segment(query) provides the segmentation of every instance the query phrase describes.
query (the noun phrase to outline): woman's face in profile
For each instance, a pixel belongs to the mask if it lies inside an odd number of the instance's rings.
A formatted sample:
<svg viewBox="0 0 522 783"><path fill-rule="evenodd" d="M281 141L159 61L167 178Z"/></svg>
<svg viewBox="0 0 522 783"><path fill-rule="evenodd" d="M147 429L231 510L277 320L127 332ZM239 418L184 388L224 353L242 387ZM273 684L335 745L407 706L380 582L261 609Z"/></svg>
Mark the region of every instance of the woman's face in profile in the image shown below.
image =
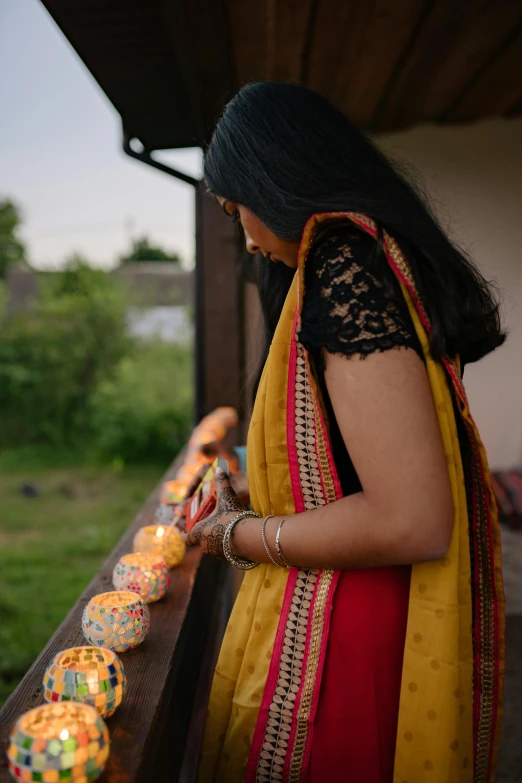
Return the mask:
<svg viewBox="0 0 522 783"><path fill-rule="evenodd" d="M245 207L218 196L218 201L228 216L240 223L245 235L246 249L253 254L261 253L266 258L275 263L283 263L291 268L297 268L297 262L300 243L282 240L272 233L263 222Z"/></svg>

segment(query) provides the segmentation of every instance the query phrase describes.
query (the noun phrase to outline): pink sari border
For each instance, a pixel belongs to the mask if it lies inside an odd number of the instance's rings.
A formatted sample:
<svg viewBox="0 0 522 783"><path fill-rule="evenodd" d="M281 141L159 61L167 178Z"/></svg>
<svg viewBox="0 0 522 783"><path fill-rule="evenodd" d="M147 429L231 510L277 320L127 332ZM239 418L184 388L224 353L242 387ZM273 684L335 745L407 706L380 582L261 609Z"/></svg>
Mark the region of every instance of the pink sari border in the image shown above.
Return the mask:
<svg viewBox="0 0 522 783"><path fill-rule="evenodd" d="M267 678L263 692L263 696L251 746L245 774L245 783L255 783L257 772L258 759L262 749L272 696L277 684L280 658L284 642L284 633L286 625L286 619L289 613L298 572L298 568L292 568L289 573L273 649Z"/></svg>
<svg viewBox="0 0 522 783"><path fill-rule="evenodd" d="M340 570L336 570L333 576L329 591L327 604L325 610L323 621L323 639L317 672L317 683L321 683L326 653L333 603L333 597L335 592L336 586L341 574ZM307 740L303 762L303 774L307 770L310 758L313 735L313 728L319 697L320 687L316 687L314 691L309 721L309 727Z"/></svg>

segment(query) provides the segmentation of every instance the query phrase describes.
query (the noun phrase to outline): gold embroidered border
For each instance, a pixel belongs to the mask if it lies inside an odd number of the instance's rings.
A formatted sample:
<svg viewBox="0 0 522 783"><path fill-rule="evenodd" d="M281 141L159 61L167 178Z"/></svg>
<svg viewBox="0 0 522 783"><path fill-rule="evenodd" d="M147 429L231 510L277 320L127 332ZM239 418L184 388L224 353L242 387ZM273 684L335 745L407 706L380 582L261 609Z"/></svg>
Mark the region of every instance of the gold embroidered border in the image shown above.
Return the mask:
<svg viewBox="0 0 522 783"><path fill-rule="evenodd" d="M318 458L321 469L321 474L323 478L324 488L327 502L332 502L336 500L336 496L333 478L331 474L328 458L326 444L323 430L321 424L318 407L315 411L315 422L317 437L316 441Z"/></svg>
<svg viewBox="0 0 522 783"><path fill-rule="evenodd" d="M276 686L269 709L267 724L256 772L256 783L274 783L282 781L284 762L288 752L288 747L296 705L296 699L303 681L303 664L305 645L310 619L310 607L319 571L300 570L296 582L284 634L284 641ZM305 508L312 509L335 499L335 491L327 456L324 431L318 415L313 386L309 374L304 346L297 343L296 371L294 391L295 397L295 432L300 484ZM321 647L323 615L333 572L327 571L321 573L313 611L309 653L299 715L309 712ZM297 731L299 738L303 736L302 729ZM306 734L303 738L303 751L306 744ZM326 491L326 498L321 479L322 475Z"/></svg>
<svg viewBox="0 0 522 783"><path fill-rule="evenodd" d="M308 375L305 356L305 348L297 342L296 374L295 383L295 429L296 447L301 487L305 509L309 510L325 504L328 500L324 497L318 461L314 446L320 429L316 425L316 413L314 401L314 392Z"/></svg>
<svg viewBox="0 0 522 783"><path fill-rule="evenodd" d="M278 783L282 780L284 763L287 753L297 693L300 688L307 629L312 598L318 572L299 570L287 622L279 667L277 683L269 709L267 724L256 772L256 783Z"/></svg>
<svg viewBox="0 0 522 783"><path fill-rule="evenodd" d="M312 599L318 572L317 570L300 570L296 582L284 634L284 641L275 690L270 706L266 729L256 771L256 783L277 783L282 780L284 762L286 757L294 713L296 696L300 689L303 675L302 667ZM317 434L313 390L307 372L304 348L297 343L296 375L294 388L295 402L295 425L296 445L300 482L305 508L309 510L325 503L315 446Z"/></svg>
<svg viewBox="0 0 522 783"><path fill-rule="evenodd" d="M334 571L326 570L321 572L317 589L312 618L311 634L302 693L296 721L296 731L290 765L288 783L298 783L301 779L301 774L308 732L308 722L310 715L313 696L322 644L325 611Z"/></svg>

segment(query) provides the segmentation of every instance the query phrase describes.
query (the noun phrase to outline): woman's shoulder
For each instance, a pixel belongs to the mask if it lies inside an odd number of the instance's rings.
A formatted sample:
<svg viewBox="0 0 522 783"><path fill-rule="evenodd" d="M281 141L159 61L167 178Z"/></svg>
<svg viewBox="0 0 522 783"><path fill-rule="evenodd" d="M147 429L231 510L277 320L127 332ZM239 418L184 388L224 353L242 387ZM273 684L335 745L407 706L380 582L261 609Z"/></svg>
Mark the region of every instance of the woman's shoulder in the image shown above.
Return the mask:
<svg viewBox="0 0 522 783"><path fill-rule="evenodd" d="M301 321L300 341L309 349L325 348L330 353L366 355L396 347L412 348L422 357L422 352L398 281L389 266L379 243L369 234L348 221L332 221L321 227L315 236L306 261L305 272L305 295Z"/></svg>

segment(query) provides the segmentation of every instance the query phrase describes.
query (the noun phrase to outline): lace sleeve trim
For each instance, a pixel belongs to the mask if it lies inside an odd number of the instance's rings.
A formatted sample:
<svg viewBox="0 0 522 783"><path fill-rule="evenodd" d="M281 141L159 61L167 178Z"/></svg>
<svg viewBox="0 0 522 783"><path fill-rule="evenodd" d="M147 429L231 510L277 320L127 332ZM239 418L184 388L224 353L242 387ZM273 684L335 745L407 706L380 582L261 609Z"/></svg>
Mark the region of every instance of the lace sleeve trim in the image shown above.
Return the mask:
<svg viewBox="0 0 522 783"><path fill-rule="evenodd" d="M377 351L381 352L394 348L413 348L422 358L422 352L397 282L389 277L382 281L369 271L369 260L375 248L373 239L350 227L330 230L322 234L311 251L307 261L305 298L299 340L308 348L323 348L332 353L347 356L358 354L365 356ZM383 269L383 274L389 273L389 269Z"/></svg>

